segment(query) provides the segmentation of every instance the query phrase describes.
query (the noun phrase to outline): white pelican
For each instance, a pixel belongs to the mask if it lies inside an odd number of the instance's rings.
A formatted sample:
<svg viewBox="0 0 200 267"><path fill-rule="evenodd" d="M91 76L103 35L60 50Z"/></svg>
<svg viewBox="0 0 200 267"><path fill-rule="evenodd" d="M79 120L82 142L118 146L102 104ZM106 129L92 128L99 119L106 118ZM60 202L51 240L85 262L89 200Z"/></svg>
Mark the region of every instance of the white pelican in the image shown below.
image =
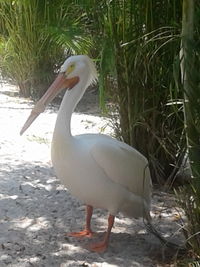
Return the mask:
<svg viewBox="0 0 200 267"><path fill-rule="evenodd" d="M141 217L150 219L151 179L147 159L136 150L128 145L108 136L101 134L85 134L72 136L71 131L70 124L72 113L87 88L97 77L96 69L92 61L88 56L82 55L70 56L61 67L60 72L55 80L41 99L36 104L24 125L20 133L21 135L27 129L38 115L43 112L47 104L63 89L67 89L59 109L53 136L51 158L57 176L70 192L86 204L86 225L84 230L80 232L74 232L69 235L74 236L92 236L92 232L90 223L94 207L102 208L108 210L109 214L108 221L108 228L103 241L90 245L88 249L98 252L102 252L108 247L110 234L114 223L114 219L117 213L121 212L127 216L136 218Z"/></svg>

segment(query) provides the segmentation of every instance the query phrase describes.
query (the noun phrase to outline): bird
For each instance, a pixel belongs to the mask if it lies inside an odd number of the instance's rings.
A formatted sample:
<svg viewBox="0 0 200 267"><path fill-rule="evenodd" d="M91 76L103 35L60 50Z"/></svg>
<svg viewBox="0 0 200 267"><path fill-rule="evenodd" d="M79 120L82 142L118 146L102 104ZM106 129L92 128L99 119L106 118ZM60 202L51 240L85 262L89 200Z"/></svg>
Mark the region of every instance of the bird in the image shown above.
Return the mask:
<svg viewBox="0 0 200 267"><path fill-rule="evenodd" d="M82 134L73 136L71 132L71 119L74 109L88 87L97 80L97 72L94 62L86 55L74 55L67 58L61 67L57 77L40 100L36 104L21 130L21 136L44 109L56 96L61 90L65 89L66 91L60 105L53 134L51 149L51 156L53 167L57 176L65 187L76 197L86 205L86 223L83 231L69 233L69 236L78 237L90 237L94 235L91 225L91 220L94 208L100 208L108 211L108 225L107 230L102 240L88 245L88 250L96 252L104 252L108 248L112 229L116 215L120 213L132 218L137 218L141 217L147 220L151 219L150 215L151 203L151 192L152 184L148 161L139 151L125 143L107 135L103 134Z"/></svg>

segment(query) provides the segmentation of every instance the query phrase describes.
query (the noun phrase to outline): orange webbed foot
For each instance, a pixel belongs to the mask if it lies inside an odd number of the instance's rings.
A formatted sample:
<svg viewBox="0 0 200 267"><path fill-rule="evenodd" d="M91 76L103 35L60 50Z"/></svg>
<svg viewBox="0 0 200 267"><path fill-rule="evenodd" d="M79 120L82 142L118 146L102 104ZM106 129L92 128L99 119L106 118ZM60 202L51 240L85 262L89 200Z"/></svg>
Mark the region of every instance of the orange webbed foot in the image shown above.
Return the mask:
<svg viewBox="0 0 200 267"><path fill-rule="evenodd" d="M73 237L77 237L81 238L82 237L86 237L90 238L95 234L90 230L85 229L85 230L78 232L74 232L68 233L65 235Z"/></svg>

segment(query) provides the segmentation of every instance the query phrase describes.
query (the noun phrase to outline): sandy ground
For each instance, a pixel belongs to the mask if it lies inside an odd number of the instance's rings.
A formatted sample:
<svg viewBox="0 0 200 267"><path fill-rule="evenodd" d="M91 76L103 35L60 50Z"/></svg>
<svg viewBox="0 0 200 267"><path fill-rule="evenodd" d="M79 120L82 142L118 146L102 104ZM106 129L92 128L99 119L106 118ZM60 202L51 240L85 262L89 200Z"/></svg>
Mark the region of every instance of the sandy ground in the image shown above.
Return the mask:
<svg viewBox="0 0 200 267"><path fill-rule="evenodd" d="M33 103L17 96L16 88L2 83L0 89L0 267L7 266L17 267L42 266L48 267L85 266L102 267L109 266L174 266L166 264L171 255L152 234L147 232L142 220L129 219L120 214L117 218L112 232L110 246L106 253L100 254L89 252L85 247L87 243L93 240L83 239L76 239L72 237L65 237L65 232L81 229L84 224L84 205L72 196L59 182L55 176L50 161L50 143L56 117L57 107L50 108L38 118L28 131L20 138L19 132L32 107ZM179 243L183 240L180 230L178 212L172 195L156 190L153 195L152 213L154 225L162 232L164 236ZM73 114L72 129L74 134L90 132L103 132L112 135L112 130L107 119L97 116L98 110L96 103L97 97L95 93L91 91L84 99L78 110L85 113L77 113ZM93 218L93 229L99 233L94 239L101 238L107 226L107 212L96 209Z"/></svg>

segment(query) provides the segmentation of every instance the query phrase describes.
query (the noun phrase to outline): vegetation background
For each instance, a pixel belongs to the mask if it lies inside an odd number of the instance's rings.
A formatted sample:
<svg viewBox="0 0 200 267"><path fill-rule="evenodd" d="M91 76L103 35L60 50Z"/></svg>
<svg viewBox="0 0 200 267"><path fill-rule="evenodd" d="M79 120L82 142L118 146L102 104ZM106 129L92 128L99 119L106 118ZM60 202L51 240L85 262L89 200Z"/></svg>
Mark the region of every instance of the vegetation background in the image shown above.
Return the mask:
<svg viewBox="0 0 200 267"><path fill-rule="evenodd" d="M189 180L176 186L175 190L179 203L184 210L187 217L187 224L183 225L187 247L191 250L194 259L200 257L200 120L200 78L199 74L200 66L200 2L195 0L75 0L0 0L0 68L2 77L19 86L20 96L36 98L41 96L54 78L62 61L71 54L86 53L96 60L99 71L99 97L102 110L113 117L116 134L118 138L135 147L148 158L154 183L166 186L174 186L177 176L185 172L180 172L186 160L189 171ZM107 101L113 104L108 106Z"/></svg>

